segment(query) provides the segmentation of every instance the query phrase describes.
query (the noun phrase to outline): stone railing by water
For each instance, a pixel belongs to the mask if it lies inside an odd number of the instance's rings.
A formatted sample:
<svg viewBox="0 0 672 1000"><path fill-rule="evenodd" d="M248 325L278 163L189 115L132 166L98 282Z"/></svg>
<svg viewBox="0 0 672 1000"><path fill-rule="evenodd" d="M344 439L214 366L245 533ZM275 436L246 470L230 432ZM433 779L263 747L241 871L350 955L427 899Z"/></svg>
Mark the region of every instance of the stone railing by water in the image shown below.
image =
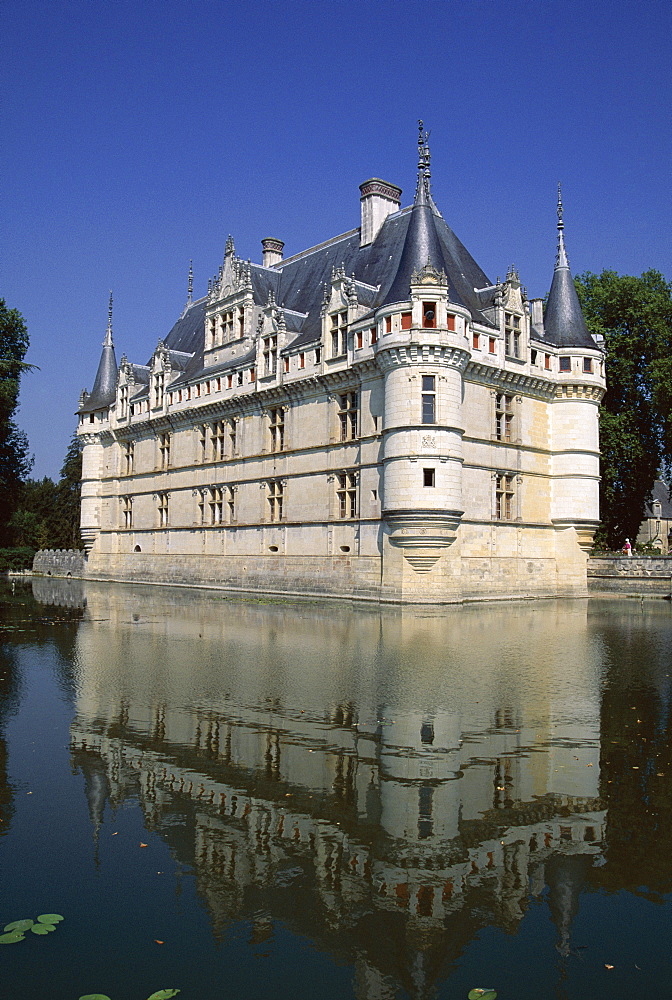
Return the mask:
<svg viewBox="0 0 672 1000"><path fill-rule="evenodd" d="M36 554L33 561L33 574L44 576L67 577L84 577L84 552L77 550L57 550L39 550Z"/></svg>
<svg viewBox="0 0 672 1000"><path fill-rule="evenodd" d="M670 598L672 594L672 556L601 556L588 559L588 588L590 593L614 593L632 596L653 596Z"/></svg>

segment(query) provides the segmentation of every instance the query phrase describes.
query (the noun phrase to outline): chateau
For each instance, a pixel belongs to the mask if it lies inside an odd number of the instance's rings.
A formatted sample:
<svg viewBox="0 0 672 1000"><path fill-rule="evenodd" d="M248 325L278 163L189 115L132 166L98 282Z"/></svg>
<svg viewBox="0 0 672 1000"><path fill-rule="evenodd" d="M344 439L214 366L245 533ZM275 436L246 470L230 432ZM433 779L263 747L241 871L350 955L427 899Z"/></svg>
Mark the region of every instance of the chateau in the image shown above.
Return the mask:
<svg viewBox="0 0 672 1000"><path fill-rule="evenodd" d="M604 390L603 353L586 329L565 252L562 205L558 197L558 251L547 303L528 297L514 268L493 284L445 222L431 195L428 138L420 123L418 180L413 206L401 209L401 188L376 178L362 184L360 226L287 258L281 239L264 238L262 264L239 259L229 236L222 264L203 298L193 300L191 272L185 310L145 365L115 358L111 315L93 390L80 396L79 431L83 444L82 532L87 552L86 575L93 578L201 585L275 594L317 594L394 602L449 603L470 600L586 594L586 558L598 520L598 405Z"/></svg>

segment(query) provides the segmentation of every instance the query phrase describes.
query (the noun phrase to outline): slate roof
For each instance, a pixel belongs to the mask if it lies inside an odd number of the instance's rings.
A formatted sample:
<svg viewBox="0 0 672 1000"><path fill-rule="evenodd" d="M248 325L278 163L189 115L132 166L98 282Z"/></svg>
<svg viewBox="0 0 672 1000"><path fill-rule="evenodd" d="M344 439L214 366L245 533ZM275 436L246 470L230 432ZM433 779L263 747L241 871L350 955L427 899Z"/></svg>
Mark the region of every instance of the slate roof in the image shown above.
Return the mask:
<svg viewBox="0 0 672 1000"><path fill-rule="evenodd" d="M115 400L118 369L110 328L108 328L100 358L99 364L92 391L86 397L79 408L78 413L89 413L108 406Z"/></svg>
<svg viewBox="0 0 672 1000"><path fill-rule="evenodd" d="M670 499L669 485L662 480L656 480L652 490L652 502L646 505L646 518L653 518L659 515L654 515L652 505L653 501L658 501L661 505L661 513L659 516L663 519L672 520L672 502Z"/></svg>
<svg viewBox="0 0 672 1000"><path fill-rule="evenodd" d="M556 264L551 287L544 312L544 339L555 346L564 347L584 347L594 349L596 345L587 328L571 273L564 243L564 229L562 203L559 189L558 194L558 248Z"/></svg>

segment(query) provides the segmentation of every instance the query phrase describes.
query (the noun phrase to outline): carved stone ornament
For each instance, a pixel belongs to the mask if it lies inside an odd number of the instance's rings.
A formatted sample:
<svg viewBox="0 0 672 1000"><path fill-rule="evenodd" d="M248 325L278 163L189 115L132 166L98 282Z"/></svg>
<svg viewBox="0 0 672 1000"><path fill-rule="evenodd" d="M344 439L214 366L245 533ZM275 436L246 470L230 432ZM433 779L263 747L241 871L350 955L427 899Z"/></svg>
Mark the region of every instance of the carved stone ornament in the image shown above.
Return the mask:
<svg viewBox="0 0 672 1000"><path fill-rule="evenodd" d="M422 268L413 270L411 277L411 285L430 285L442 287L447 287L448 282L446 274L443 270L439 271L431 262L429 258L427 262Z"/></svg>

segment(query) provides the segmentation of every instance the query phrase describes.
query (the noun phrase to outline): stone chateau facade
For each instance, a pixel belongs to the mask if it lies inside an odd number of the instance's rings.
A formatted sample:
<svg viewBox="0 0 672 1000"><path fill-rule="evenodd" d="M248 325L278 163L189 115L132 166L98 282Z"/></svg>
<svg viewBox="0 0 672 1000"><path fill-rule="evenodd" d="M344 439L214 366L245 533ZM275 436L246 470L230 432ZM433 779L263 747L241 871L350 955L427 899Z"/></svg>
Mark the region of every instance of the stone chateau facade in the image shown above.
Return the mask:
<svg viewBox="0 0 672 1000"><path fill-rule="evenodd" d="M87 552L86 575L100 579L178 583L278 594L314 594L411 603L586 594L586 558L598 520L598 405L604 390L604 354L588 333L573 285L564 243L562 204L558 198L558 253L547 303L528 299L515 268L493 284L443 220L431 194L428 137L420 127L417 189L412 207L401 209L401 189L375 178L361 185L361 225L287 259L281 239L263 239L262 264L239 259L229 236L222 265L203 298L193 299L191 274L187 307L146 364L115 360L111 316L93 389L79 400L79 433L83 443L82 532Z"/></svg>

